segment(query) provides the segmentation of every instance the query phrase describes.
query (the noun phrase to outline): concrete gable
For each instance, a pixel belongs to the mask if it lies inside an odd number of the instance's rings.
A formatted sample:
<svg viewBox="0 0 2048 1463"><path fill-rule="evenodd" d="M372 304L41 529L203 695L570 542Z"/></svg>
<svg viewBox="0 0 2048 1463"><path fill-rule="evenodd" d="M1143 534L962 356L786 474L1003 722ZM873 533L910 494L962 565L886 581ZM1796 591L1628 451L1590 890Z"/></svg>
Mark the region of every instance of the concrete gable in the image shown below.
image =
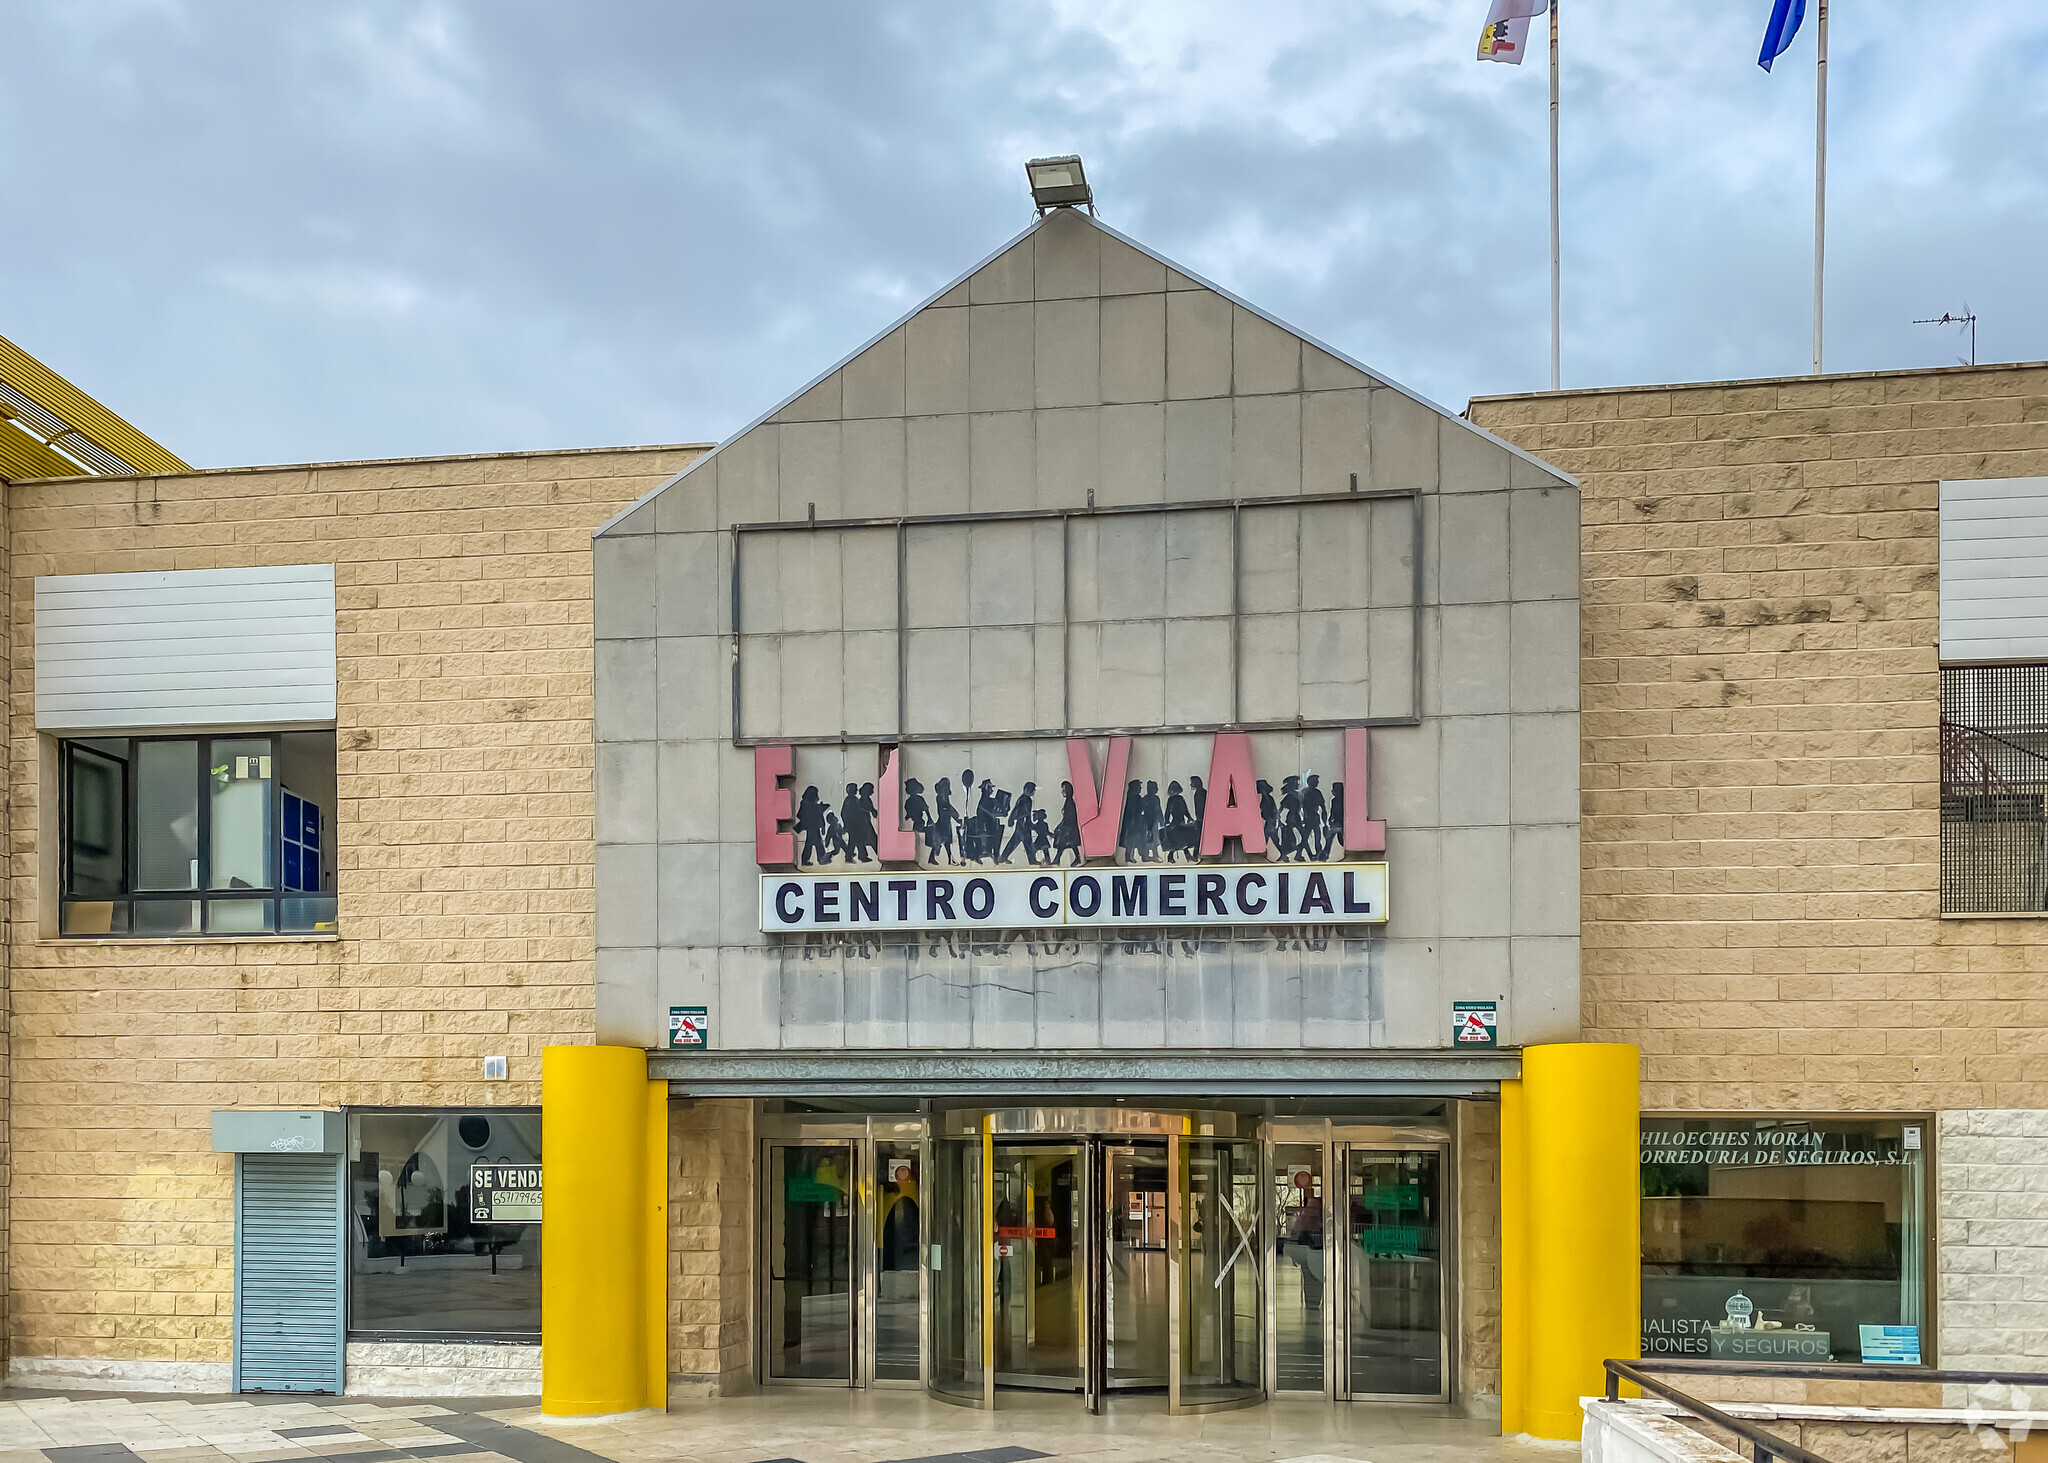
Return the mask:
<svg viewBox="0 0 2048 1463"><path fill-rule="evenodd" d="M661 508L627 513L599 532L610 535L757 521L1056 508L1162 501L1193 501L1382 489L1455 492L1569 485L1568 477L1162 260L1082 213L1060 209L658 492Z"/></svg>

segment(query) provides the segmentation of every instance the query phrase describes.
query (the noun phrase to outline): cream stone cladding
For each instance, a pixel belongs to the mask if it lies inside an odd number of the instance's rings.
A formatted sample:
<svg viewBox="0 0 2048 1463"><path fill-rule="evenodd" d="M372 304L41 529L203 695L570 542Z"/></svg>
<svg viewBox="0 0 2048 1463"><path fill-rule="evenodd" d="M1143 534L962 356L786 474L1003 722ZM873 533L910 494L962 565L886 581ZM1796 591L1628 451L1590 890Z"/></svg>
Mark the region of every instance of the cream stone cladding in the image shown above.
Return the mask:
<svg viewBox="0 0 2048 1463"><path fill-rule="evenodd" d="M665 447L249 469L141 479L64 479L8 485L12 681L12 1137L11 1353L20 1372L83 1384L225 1388L230 1351L233 1158L210 1152L209 1110L233 1107L538 1105L541 1046L592 1040L593 945L590 530L703 450ZM332 938L165 941L61 941L49 934L43 873L58 837L33 720L31 592L35 575L334 562L338 597L338 934ZM457 1363L438 1352L372 1358L392 1371ZM509 1081L481 1081L485 1055L509 1058Z"/></svg>
<svg viewBox="0 0 2048 1463"><path fill-rule="evenodd" d="M2032 364L1475 399L1472 419L1579 476L1583 493L1583 1014L1586 1037L1641 1045L1645 1111L1937 1112L1940 1357L1946 1364L2048 1364L2048 1292L2037 1274L2040 1248L2008 1240L2041 1217L2034 1179L2048 1162L2048 923L2041 918L1941 918L1938 905L1938 494L1940 481L2048 474L2048 366Z"/></svg>
<svg viewBox="0 0 2048 1463"><path fill-rule="evenodd" d="M2048 920L1940 918L1938 908L1938 485L1940 480L2048 474L2048 365L1967 368L1474 400L1472 418L1580 476L1583 498L1584 1017L1587 1037L1642 1045L1645 1109L1881 1111L2048 1107Z"/></svg>
<svg viewBox="0 0 2048 1463"><path fill-rule="evenodd" d="M1069 211L1053 213L960 282L604 530L598 541L598 1030L603 1039L656 1046L671 1004L711 1006L714 1062L736 1052L1347 1051L1448 1049L1452 999L1501 1000L1505 1044L1577 1036L1576 492L1568 480ZM1280 940L1247 929L1182 940L851 940L762 934L749 749L734 745L734 525L1209 503L1351 492L1360 499L1328 510L1350 541L1311 525L1309 508L1263 510L1289 526L1263 537L1245 512L1242 696L1268 719L1413 716L1372 730L1372 816L1387 820L1391 924L1366 937ZM1132 528L1127 552L1111 543L1122 519L1074 517L1065 561L1057 522L909 527L903 584L888 530L827 528L745 541L739 707L747 737L824 737L797 750L797 789L876 781L876 743L895 739L898 629L907 688L905 773L929 788L969 767L1012 792L1031 780L1056 818L1065 727L1128 726L1139 732L1129 777L1167 783L1207 771L1208 737L1143 731L1263 719L1231 713L1228 541ZM1336 731L1256 733L1261 776L1333 770Z"/></svg>

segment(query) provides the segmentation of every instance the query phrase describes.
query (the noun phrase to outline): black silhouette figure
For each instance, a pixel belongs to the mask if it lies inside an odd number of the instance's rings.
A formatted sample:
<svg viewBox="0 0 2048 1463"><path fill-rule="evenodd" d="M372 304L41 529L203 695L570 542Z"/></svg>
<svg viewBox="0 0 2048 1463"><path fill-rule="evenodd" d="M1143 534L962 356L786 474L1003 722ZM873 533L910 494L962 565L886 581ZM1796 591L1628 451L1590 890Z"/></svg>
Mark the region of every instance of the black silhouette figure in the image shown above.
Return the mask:
<svg viewBox="0 0 2048 1463"><path fill-rule="evenodd" d="M1160 857L1160 838L1163 815L1162 805L1157 782L1147 782L1141 814L1141 834L1146 861L1157 862Z"/></svg>
<svg viewBox="0 0 2048 1463"><path fill-rule="evenodd" d="M1072 851L1074 864L1079 866L1083 861L1077 811L1072 783L1062 782L1061 787L1063 802L1059 825L1051 836L1052 863L1057 864L1065 853Z"/></svg>
<svg viewBox="0 0 2048 1463"><path fill-rule="evenodd" d="M1280 857L1302 862L1307 856L1304 842L1301 809L1300 777L1290 774L1282 780L1279 802L1280 818Z"/></svg>
<svg viewBox="0 0 2048 1463"><path fill-rule="evenodd" d="M1013 806L1007 810L1007 823L1011 831L1008 842L998 857L997 863L1008 863L1011 854L1023 847L1028 862L1037 862L1031 855L1029 835L1035 795L1035 782L1027 781Z"/></svg>
<svg viewBox="0 0 2048 1463"><path fill-rule="evenodd" d="M1003 800L990 779L983 779L976 795L974 805L967 817L961 840L961 852L964 861L976 863L996 861L1001 839Z"/></svg>
<svg viewBox="0 0 2048 1463"><path fill-rule="evenodd" d="M1332 834L1324 795L1318 784L1318 776L1312 772L1306 775L1301 795L1302 820L1313 858L1323 860L1329 857L1332 845Z"/></svg>
<svg viewBox="0 0 2048 1463"><path fill-rule="evenodd" d="M1191 861L1195 852L1195 826L1184 797L1181 782L1171 781L1165 798L1161 842L1167 861L1177 861L1178 856L1185 854Z"/></svg>
<svg viewBox="0 0 2048 1463"><path fill-rule="evenodd" d="M1343 845L1347 851L1351 851L1344 843L1344 785L1341 781L1332 784L1330 796L1330 820L1331 840L1333 845Z"/></svg>
<svg viewBox="0 0 2048 1463"><path fill-rule="evenodd" d="M793 819L794 826L804 834L799 862L814 865L826 862L828 858L826 839L826 814L815 786L808 786L803 793Z"/></svg>
<svg viewBox="0 0 2048 1463"><path fill-rule="evenodd" d="M936 807L930 831L927 837L927 846L933 862L937 863L943 851L947 863L957 863L958 859L955 849L956 826L962 820L952 801L950 779L941 777L934 788Z"/></svg>
<svg viewBox="0 0 2048 1463"><path fill-rule="evenodd" d="M870 802L864 799L859 784L849 783L845 785L845 795L839 815L848 861L861 862L871 858L875 843L875 829Z"/></svg>
<svg viewBox="0 0 2048 1463"><path fill-rule="evenodd" d="M860 788L859 799L865 814L865 827L867 835L867 856L872 858L878 855L880 816L873 783L863 783Z"/></svg>
<svg viewBox="0 0 2048 1463"><path fill-rule="evenodd" d="M1266 841L1269 849L1277 849L1279 844L1279 812L1271 783L1263 778L1255 782Z"/></svg>
<svg viewBox="0 0 2048 1463"><path fill-rule="evenodd" d="M827 812L825 816L825 855L821 862L828 863L838 856L846 854L847 846L840 819L837 815Z"/></svg>
<svg viewBox="0 0 2048 1463"><path fill-rule="evenodd" d="M1118 839L1125 863L1136 863L1142 858L1142 783L1133 779L1127 784L1121 815Z"/></svg>
<svg viewBox="0 0 2048 1463"><path fill-rule="evenodd" d="M1190 785L1194 819L1197 826L1199 840L1199 829L1205 819L1206 813L1207 790L1201 777L1193 776L1189 779Z"/></svg>
<svg viewBox="0 0 2048 1463"><path fill-rule="evenodd" d="M1039 808L1032 813L1029 829L1029 837L1026 847L1028 861L1034 864L1050 862L1051 833L1045 811Z"/></svg>
<svg viewBox="0 0 2048 1463"><path fill-rule="evenodd" d="M932 824L932 815L923 795L923 787L917 779L905 779L904 784L904 820L914 835L927 836Z"/></svg>

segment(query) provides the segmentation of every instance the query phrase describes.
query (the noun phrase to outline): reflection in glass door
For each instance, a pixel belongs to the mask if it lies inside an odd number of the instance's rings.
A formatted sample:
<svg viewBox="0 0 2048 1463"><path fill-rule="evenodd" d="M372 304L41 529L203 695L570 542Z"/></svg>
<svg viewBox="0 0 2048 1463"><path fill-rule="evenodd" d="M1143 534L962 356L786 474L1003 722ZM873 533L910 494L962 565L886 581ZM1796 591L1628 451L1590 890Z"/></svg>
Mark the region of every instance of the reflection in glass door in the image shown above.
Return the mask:
<svg viewBox="0 0 2048 1463"><path fill-rule="evenodd" d="M985 1135L967 1138L934 1138L931 1143L930 1204L923 1218L928 1238L926 1250L930 1289L928 1390L942 1400L978 1407L993 1406L992 1374L987 1367L987 1285L988 1215L985 1201L990 1153Z"/></svg>
<svg viewBox="0 0 2048 1463"><path fill-rule="evenodd" d="M1109 1390L1167 1386L1170 1337L1168 1258L1168 1173L1165 1143L1130 1143L1105 1148L1103 1232L1106 1240L1102 1285L1103 1377Z"/></svg>
<svg viewBox="0 0 2048 1463"><path fill-rule="evenodd" d="M1326 1286L1330 1273L1325 1243L1324 1146L1320 1142L1274 1144L1271 1174L1275 1231L1273 1268L1271 1272L1274 1391L1325 1393L1328 1383L1325 1366Z"/></svg>
<svg viewBox="0 0 2048 1463"><path fill-rule="evenodd" d="M1083 1307L1085 1268L1077 1263L1085 1253L1085 1175L1082 1147L996 1145L994 1152L994 1363L998 1385L1076 1391L1083 1387Z"/></svg>
<svg viewBox="0 0 2048 1463"><path fill-rule="evenodd" d="M1183 1412L1242 1406L1263 1400L1263 1317L1258 1214L1264 1198L1258 1142L1252 1140L1176 1137L1170 1140L1169 1171L1173 1187L1168 1210L1173 1219L1171 1288L1175 1353L1170 1373L1170 1411Z"/></svg>
<svg viewBox="0 0 2048 1463"><path fill-rule="evenodd" d="M1351 1148L1345 1155L1346 1245L1345 1347L1347 1392L1353 1396L1432 1398L1445 1394L1442 1157L1441 1149L1377 1150Z"/></svg>
<svg viewBox="0 0 2048 1463"><path fill-rule="evenodd" d="M920 1379L920 1253L923 1219L919 1145L912 1141L875 1140L873 1151L875 1166L873 1228L873 1379L915 1382Z"/></svg>
<svg viewBox="0 0 2048 1463"><path fill-rule="evenodd" d="M768 1305L766 1348L770 1378L851 1382L853 1357L853 1145L849 1143L771 1143L768 1148L767 1221Z"/></svg>

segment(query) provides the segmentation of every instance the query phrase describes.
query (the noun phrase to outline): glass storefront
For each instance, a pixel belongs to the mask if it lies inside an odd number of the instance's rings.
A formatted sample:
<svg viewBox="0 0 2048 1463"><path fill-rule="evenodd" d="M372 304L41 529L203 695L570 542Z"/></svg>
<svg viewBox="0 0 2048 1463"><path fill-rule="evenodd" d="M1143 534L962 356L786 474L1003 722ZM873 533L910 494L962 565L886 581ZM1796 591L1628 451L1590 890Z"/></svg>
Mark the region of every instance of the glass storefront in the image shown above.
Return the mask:
<svg viewBox="0 0 2048 1463"><path fill-rule="evenodd" d="M1222 1111L1115 1108L938 1108L916 1117L777 1108L758 1113L760 1376L773 1383L851 1386L924 1385L934 1397L979 1408L1003 1407L1008 1393L1067 1393L1091 1411L1115 1394L1162 1393L1173 1412L1245 1406L1281 1390L1351 1398L1439 1402L1449 1398L1449 1133L1440 1113L1386 1123Z"/></svg>
<svg viewBox="0 0 2048 1463"><path fill-rule="evenodd" d="M348 1165L349 1331L367 1338L473 1338L537 1340L541 1329L541 1234L538 1175L542 1157L541 1116L538 1110L353 1111L347 1118Z"/></svg>
<svg viewBox="0 0 2048 1463"><path fill-rule="evenodd" d="M1927 1139L1933 1130L1925 1120L1815 1117L1645 1117L1642 1124L1643 1355L1816 1362L1900 1359L1927 1338Z"/></svg>

